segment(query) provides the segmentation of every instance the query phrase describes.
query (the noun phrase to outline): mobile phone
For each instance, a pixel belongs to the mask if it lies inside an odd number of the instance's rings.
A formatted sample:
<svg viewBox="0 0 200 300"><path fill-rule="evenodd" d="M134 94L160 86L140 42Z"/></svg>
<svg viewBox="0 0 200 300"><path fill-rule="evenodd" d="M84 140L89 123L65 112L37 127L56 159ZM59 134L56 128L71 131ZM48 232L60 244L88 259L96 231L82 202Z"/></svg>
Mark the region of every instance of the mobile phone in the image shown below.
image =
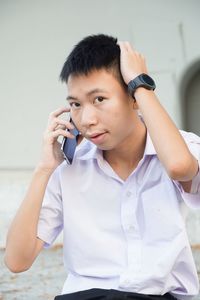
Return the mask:
<svg viewBox="0 0 200 300"><path fill-rule="evenodd" d="M73 129L67 130L75 136L76 137L72 139L70 138L64 137L62 143L61 148L61 152L62 150L65 159L68 164L72 164L76 147L77 145L77 139L79 135L79 132L76 127ZM70 122L75 126L71 118L70 117Z"/></svg>

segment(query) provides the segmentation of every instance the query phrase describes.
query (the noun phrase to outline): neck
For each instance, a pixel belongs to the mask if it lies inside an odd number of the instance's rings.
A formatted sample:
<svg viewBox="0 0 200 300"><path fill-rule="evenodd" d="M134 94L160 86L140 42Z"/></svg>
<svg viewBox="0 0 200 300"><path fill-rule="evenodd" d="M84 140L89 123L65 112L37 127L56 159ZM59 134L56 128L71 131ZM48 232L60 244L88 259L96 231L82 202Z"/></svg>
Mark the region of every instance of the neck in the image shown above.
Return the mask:
<svg viewBox="0 0 200 300"><path fill-rule="evenodd" d="M129 136L115 149L104 151L104 157L111 166L113 169L121 178L125 180L129 175L137 166L139 162L143 156L146 142L146 128L143 122L139 121L139 122L134 130L134 132Z"/></svg>

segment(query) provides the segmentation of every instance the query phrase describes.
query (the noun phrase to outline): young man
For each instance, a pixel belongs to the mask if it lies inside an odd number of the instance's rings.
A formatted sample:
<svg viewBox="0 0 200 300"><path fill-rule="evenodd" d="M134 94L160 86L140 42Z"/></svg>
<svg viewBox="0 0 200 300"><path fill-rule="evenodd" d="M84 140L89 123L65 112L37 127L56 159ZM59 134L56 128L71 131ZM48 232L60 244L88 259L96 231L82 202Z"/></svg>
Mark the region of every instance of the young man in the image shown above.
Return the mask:
<svg viewBox="0 0 200 300"><path fill-rule="evenodd" d="M68 91L67 101L71 108L61 108L51 113L44 137L43 152L41 159L35 169L31 183L24 200L11 226L8 234L5 261L11 271L20 272L29 268L42 248L50 246L63 228L64 235L64 262L68 272L68 276L59 299L153 299L157 298L172 299L189 299L198 293L198 279L181 212L181 206L184 202L193 207L200 207L200 138L192 133L180 132L159 102L154 92L155 83L148 75L144 57L133 49L128 42L117 43L116 39L104 35L88 36L77 44L67 59L61 73L61 79L67 83ZM81 133L73 162L70 166L64 161L57 138L61 136L74 138L66 129L73 129L72 124L59 118L62 113L70 112L73 122Z"/></svg>

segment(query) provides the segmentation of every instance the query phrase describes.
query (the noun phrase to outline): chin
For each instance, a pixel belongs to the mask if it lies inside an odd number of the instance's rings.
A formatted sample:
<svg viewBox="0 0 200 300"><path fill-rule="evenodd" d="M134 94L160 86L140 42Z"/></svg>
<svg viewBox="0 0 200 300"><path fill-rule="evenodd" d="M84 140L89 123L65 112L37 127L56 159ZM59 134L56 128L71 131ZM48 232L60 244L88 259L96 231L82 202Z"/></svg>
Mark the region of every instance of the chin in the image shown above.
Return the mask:
<svg viewBox="0 0 200 300"><path fill-rule="evenodd" d="M109 145L111 146L107 145L96 145L98 149L105 151L113 150L114 148L114 146Z"/></svg>

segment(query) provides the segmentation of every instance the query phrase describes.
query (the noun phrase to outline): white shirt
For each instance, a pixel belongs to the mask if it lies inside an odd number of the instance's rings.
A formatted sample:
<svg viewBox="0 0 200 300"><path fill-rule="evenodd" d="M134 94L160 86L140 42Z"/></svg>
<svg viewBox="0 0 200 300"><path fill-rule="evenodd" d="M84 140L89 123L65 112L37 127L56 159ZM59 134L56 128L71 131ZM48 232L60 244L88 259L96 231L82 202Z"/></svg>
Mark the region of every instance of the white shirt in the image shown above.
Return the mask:
<svg viewBox="0 0 200 300"><path fill-rule="evenodd" d="M87 140L83 140L77 148L73 164L68 166L64 161L55 171L50 178L45 194L38 227L38 237L44 241L46 247L50 246L63 228L64 238L64 263L68 276L62 290L62 294L93 288L115 289L125 291L147 294L162 295L169 292L179 299L188 299L192 296L198 294L198 278L186 232L184 219L181 213L181 208L184 202L192 208L200 207L200 171L193 180L191 193L185 193L179 183L170 179L158 158L149 135L147 135L146 147L143 158L125 182L116 174L108 163L103 159L101 150ZM200 161L200 137L181 131L182 134L194 156Z"/></svg>

